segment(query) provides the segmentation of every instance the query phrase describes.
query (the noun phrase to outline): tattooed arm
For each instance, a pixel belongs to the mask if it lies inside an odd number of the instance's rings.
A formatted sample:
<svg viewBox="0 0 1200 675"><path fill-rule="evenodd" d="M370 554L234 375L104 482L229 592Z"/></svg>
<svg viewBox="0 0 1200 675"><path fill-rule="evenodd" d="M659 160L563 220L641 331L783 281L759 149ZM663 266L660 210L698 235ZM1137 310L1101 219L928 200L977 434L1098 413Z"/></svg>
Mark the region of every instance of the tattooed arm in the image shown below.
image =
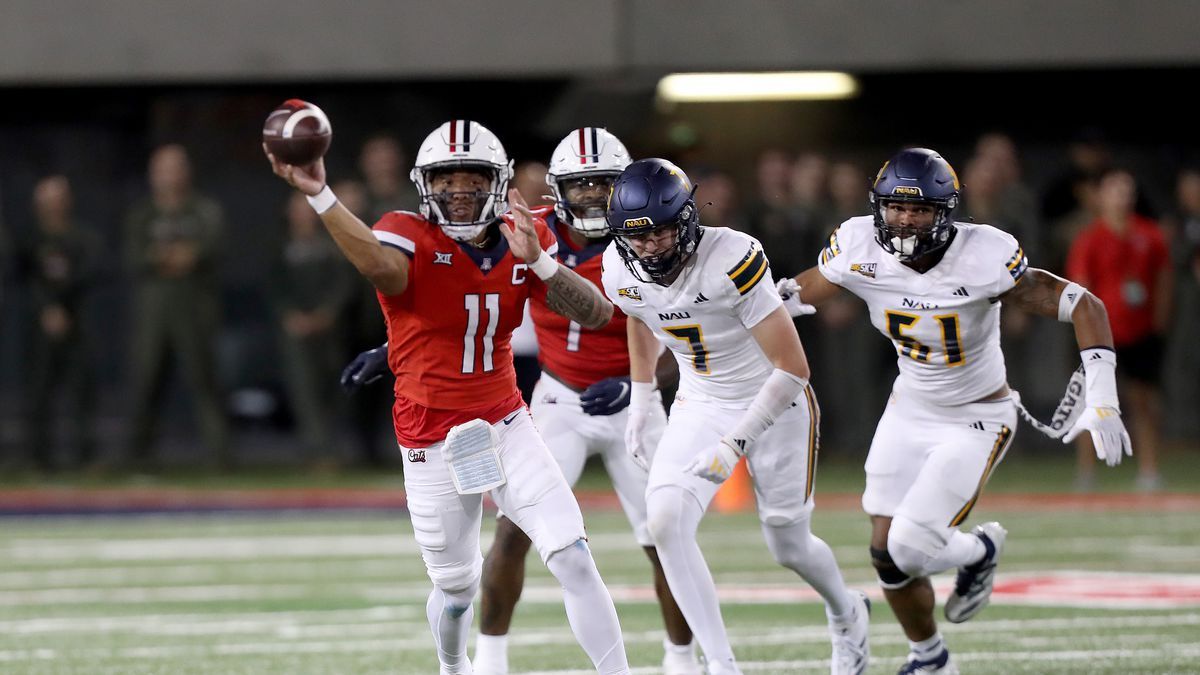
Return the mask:
<svg viewBox="0 0 1200 675"><path fill-rule="evenodd" d="M518 191L510 188L509 199L512 206L512 224L501 223L500 228L514 254L526 262L547 287L547 306L553 311L589 329L597 329L606 326L613 315L613 305L596 286L556 261L542 249L532 220L533 215Z"/></svg>
<svg viewBox="0 0 1200 675"><path fill-rule="evenodd" d="M1058 318L1061 295L1070 282L1047 271L1031 267L1022 276L1018 284L999 298L1008 305L1037 315ZM1086 291L1073 310L1070 317L1074 325L1077 342L1080 349L1102 346L1112 348L1113 340L1106 310L1103 303L1093 294Z"/></svg>
<svg viewBox="0 0 1200 675"><path fill-rule="evenodd" d="M544 281L548 289L546 300L547 306L555 312L578 323L586 328L593 329L601 328L608 324L613 314L613 305L596 286L560 263L557 272Z"/></svg>

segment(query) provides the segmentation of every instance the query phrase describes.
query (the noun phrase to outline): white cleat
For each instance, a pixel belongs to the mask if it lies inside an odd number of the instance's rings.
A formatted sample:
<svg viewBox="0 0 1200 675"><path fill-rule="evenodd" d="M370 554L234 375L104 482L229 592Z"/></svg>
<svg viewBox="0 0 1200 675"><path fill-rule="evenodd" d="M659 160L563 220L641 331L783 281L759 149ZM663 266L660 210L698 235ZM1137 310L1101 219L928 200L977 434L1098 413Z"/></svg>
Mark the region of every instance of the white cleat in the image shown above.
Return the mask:
<svg viewBox="0 0 1200 675"><path fill-rule="evenodd" d="M685 646L677 646L664 639L664 655L662 663L662 668L664 675L703 675L702 667L697 658L694 641Z"/></svg>
<svg viewBox="0 0 1200 675"><path fill-rule="evenodd" d="M972 565L959 568L954 589L948 598L944 608L944 613L947 620L953 623L961 623L970 619L980 612L989 603L993 588L996 567L1004 546L1007 532L998 522L990 522L975 526L970 532L983 542L988 552L982 560Z"/></svg>
<svg viewBox="0 0 1200 675"><path fill-rule="evenodd" d="M959 670L951 658L948 650L943 649L941 653L932 659L922 660L912 653L909 654L907 662L902 666L897 675L922 675L927 674L950 675L959 675Z"/></svg>
<svg viewBox="0 0 1200 675"><path fill-rule="evenodd" d="M868 638L871 604L865 593L856 590L850 592L854 599L854 620L848 624L836 624L831 621L829 625L832 646L831 675L861 675L866 672L870 655Z"/></svg>

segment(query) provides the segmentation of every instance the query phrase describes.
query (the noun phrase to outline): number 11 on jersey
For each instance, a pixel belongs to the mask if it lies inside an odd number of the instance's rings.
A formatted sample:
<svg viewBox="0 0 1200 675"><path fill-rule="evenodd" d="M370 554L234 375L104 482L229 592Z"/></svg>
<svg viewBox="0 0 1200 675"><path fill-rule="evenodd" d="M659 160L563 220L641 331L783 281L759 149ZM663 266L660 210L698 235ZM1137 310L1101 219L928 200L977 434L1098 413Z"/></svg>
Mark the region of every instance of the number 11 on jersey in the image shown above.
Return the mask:
<svg viewBox="0 0 1200 675"><path fill-rule="evenodd" d="M493 355L494 346L493 339L499 322L499 294L490 293L482 296L482 304L480 294L465 294L464 299L464 307L468 316L464 339L464 349L462 363L462 373L467 374L475 372L477 334L479 330L482 308L487 310L487 325L480 341L482 345L482 373L494 370Z"/></svg>

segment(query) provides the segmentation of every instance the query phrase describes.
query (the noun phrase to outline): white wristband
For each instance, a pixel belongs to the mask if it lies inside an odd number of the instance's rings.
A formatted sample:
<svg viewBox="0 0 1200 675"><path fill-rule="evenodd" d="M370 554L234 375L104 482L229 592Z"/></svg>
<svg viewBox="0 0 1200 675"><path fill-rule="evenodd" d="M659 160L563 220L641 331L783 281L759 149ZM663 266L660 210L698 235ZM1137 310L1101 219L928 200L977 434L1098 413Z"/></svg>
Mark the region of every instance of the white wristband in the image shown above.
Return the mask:
<svg viewBox="0 0 1200 675"><path fill-rule="evenodd" d="M1074 282L1069 282L1060 295L1058 307L1058 320L1061 322L1071 323L1073 310L1087 292L1087 289Z"/></svg>
<svg viewBox="0 0 1200 675"><path fill-rule="evenodd" d="M1104 347L1086 349L1080 352L1085 374L1085 399L1087 407L1107 407L1120 410L1115 377L1116 355L1112 349Z"/></svg>
<svg viewBox="0 0 1200 675"><path fill-rule="evenodd" d="M317 214L323 214L332 208L339 201L329 186L325 185L317 195L306 196L307 201Z"/></svg>
<svg viewBox="0 0 1200 675"><path fill-rule="evenodd" d="M647 382L631 381L630 403L628 407L636 409L648 409L651 405L655 389L655 382Z"/></svg>
<svg viewBox="0 0 1200 675"><path fill-rule="evenodd" d="M731 446L738 449L740 454L745 454L747 447L755 441L759 435L772 425L779 415L786 411L801 394L809 383L806 379L777 368L770 375L743 415L724 438L729 441Z"/></svg>
<svg viewBox="0 0 1200 675"><path fill-rule="evenodd" d="M558 262L543 249L536 260L529 264L529 268L542 280L546 280L553 276L558 270Z"/></svg>

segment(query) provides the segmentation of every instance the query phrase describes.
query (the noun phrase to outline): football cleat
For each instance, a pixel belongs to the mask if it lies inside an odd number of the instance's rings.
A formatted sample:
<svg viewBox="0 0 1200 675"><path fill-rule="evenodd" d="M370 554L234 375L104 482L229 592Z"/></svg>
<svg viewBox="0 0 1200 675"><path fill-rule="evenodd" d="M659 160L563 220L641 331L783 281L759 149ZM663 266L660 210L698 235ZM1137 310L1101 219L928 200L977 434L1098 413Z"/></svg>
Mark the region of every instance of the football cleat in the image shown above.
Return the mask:
<svg viewBox="0 0 1200 675"><path fill-rule="evenodd" d="M944 606L944 613L947 620L953 623L961 623L970 619L980 612L989 603L993 588L995 570L1005 542L1007 532L998 522L990 522L975 526L970 533L979 538L986 548L986 554L982 560L974 564L959 569L954 589Z"/></svg>
<svg viewBox="0 0 1200 675"><path fill-rule="evenodd" d="M896 675L915 675L936 673L940 675L959 675L959 670L951 658L948 650L944 649L937 656L924 660L918 658L916 654L910 652L907 662L903 665Z"/></svg>
<svg viewBox="0 0 1200 675"><path fill-rule="evenodd" d="M871 603L862 591L851 591L855 601L853 622L846 624L836 624L831 621L829 625L832 645L831 675L861 675L866 672L869 661L869 645L868 638Z"/></svg>

